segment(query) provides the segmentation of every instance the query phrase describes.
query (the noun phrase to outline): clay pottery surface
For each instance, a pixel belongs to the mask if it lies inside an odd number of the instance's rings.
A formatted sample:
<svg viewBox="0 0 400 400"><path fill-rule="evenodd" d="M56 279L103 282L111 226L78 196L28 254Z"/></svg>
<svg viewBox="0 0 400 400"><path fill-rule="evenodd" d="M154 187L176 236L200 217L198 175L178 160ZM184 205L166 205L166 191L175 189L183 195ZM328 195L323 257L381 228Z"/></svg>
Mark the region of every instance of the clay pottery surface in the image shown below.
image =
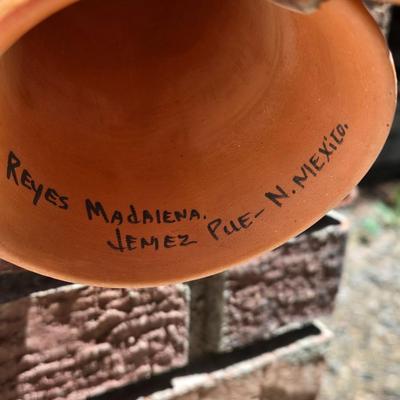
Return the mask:
<svg viewBox="0 0 400 400"><path fill-rule="evenodd" d="M293 13L264 0L113 0L62 1L58 0L1 1L0 10L0 148L0 257L30 270L70 281L117 287L151 286L192 279L215 273L275 247L310 226L345 197L371 166L387 136L395 110L396 86L390 54L376 24L358 0L331 0L310 16Z"/></svg>

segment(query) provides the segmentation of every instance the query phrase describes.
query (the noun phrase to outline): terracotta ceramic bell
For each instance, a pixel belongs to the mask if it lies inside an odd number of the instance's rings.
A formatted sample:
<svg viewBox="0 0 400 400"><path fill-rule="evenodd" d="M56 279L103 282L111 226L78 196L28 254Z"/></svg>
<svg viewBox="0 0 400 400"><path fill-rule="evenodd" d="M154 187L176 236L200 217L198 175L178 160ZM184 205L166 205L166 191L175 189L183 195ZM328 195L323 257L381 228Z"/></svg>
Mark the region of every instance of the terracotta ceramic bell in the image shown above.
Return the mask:
<svg viewBox="0 0 400 400"><path fill-rule="evenodd" d="M61 279L112 287L139 287L188 280L215 273L275 247L306 229L343 198L371 166L386 139L395 109L396 85L390 54L376 24L358 0L330 0L312 15L300 15L263 0L79 0L3 0L0 4L0 156L0 257L31 270Z"/></svg>

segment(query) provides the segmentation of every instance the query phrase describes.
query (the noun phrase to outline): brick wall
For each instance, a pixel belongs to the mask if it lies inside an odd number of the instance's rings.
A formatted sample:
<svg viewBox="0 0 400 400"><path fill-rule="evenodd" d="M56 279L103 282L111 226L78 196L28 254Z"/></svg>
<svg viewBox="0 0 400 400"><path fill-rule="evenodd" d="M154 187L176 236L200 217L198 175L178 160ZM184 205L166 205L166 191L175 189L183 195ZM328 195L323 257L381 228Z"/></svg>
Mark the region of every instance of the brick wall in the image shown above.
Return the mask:
<svg viewBox="0 0 400 400"><path fill-rule="evenodd" d="M148 389L157 391L155 378L175 374L171 379L179 392L190 382L199 378L199 374L191 374L186 371L208 363L219 365L219 357L233 357L225 366L200 373L205 380L191 392L187 391L182 399L223 399L223 392L231 392L234 399L235 386L258 387L260 400L268 392L269 382L282 380L285 375L296 377L305 374L317 382L323 363L322 353L318 352L311 360L298 363L275 362L281 349L255 351L252 362L239 359L256 343L265 343L300 329L322 315L331 312L339 284L347 234L347 223L341 216L335 213L322 220L311 229L272 252L218 275L185 284L144 289L106 289L70 284L37 275L3 262L0 266L0 399L5 400L52 400L59 399L76 400L100 396L111 396L126 385L137 385L144 381ZM226 373L228 365L251 370L251 365L260 365L259 369L231 380ZM313 334L307 346L315 340L327 341L328 335L320 330L320 334ZM199 394L211 381L215 387L208 395ZM227 380L221 389L217 384L220 374ZM134 386L126 396L136 398ZM253 364L260 357L268 363ZM300 348L291 346L292 355ZM172 391L169 396L179 396ZM315 387L316 382L307 386Z"/></svg>

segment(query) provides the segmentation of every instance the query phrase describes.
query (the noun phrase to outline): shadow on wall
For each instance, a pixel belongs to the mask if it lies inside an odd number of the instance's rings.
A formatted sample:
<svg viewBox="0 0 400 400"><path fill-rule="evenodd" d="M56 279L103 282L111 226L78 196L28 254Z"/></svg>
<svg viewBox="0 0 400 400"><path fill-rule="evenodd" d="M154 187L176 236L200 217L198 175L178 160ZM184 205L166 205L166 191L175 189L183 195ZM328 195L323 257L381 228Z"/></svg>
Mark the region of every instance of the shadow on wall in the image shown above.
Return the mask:
<svg viewBox="0 0 400 400"><path fill-rule="evenodd" d="M390 134L384 147L373 167L364 179L362 183L372 183L380 181L400 178L400 108L399 106L400 102L398 97L398 105L397 110ZM392 21L388 38L389 46L391 50L396 68L398 80L400 76L400 7L394 7Z"/></svg>

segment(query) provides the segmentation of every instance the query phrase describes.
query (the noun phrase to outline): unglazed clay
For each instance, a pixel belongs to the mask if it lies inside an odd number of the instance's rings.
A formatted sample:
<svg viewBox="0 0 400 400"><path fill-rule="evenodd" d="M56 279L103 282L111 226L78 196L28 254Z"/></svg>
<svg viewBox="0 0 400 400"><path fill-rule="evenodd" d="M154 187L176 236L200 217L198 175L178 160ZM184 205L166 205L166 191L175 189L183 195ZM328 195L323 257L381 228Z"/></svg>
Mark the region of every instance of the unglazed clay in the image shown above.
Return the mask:
<svg viewBox="0 0 400 400"><path fill-rule="evenodd" d="M303 231L344 198L367 171L381 149L392 121L396 98L396 84L390 55L377 26L358 0L330 0L311 16L293 13L264 0L112 0L85 0L77 2L65 0L3 0L0 4L0 143L0 257L28 269L65 280L115 287L149 286L191 279L215 273L274 247Z"/></svg>

